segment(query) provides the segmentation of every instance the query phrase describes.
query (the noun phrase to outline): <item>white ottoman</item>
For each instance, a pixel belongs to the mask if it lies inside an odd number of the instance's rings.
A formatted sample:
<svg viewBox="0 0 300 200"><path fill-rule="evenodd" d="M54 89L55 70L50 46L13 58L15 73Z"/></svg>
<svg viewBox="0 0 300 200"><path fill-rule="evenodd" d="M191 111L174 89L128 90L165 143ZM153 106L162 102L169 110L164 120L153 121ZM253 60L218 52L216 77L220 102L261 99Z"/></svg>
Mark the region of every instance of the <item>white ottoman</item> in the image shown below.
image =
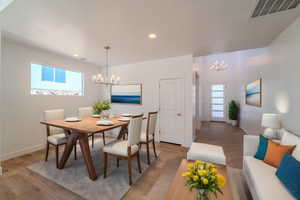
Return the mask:
<svg viewBox="0 0 300 200"><path fill-rule="evenodd" d="M207 144L201 143L192 143L192 144L187 154L187 159L190 160L199 160L213 163L217 164L226 165L226 158L222 147L214 145Z"/></svg>

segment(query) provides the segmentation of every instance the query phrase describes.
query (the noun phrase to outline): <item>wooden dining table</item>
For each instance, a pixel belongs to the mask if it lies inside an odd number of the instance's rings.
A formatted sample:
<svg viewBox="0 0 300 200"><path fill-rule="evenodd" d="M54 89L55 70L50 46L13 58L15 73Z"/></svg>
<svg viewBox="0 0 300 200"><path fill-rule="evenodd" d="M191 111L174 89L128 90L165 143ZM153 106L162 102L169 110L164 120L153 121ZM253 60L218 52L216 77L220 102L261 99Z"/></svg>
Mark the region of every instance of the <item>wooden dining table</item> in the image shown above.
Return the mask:
<svg viewBox="0 0 300 200"><path fill-rule="evenodd" d="M127 132L127 127L129 122L117 120L121 117L120 116L116 116L107 120L113 121L113 125L106 126L100 125L100 126L95 123L101 119L91 117L83 118L77 122L66 122L65 120L61 120L41 121L40 123L46 126L48 132L50 126L60 128L64 130L67 137L67 142L62 156L59 162L58 168L63 169L73 149L74 145L76 145L77 140L79 140L81 150L85 163L88 173L90 180L96 180L97 176L95 168L93 162L89 145L88 136L89 134L93 134L103 132L119 127L122 127L118 136L118 139L122 139Z"/></svg>

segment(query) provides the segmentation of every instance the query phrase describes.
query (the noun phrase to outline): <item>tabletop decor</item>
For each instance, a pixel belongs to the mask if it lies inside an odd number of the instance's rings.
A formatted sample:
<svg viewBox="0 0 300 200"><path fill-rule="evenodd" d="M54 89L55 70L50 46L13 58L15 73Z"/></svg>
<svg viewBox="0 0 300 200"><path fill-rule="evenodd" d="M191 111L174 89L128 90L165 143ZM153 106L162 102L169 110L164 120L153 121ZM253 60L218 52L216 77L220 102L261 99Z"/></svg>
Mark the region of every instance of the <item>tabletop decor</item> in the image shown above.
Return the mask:
<svg viewBox="0 0 300 200"><path fill-rule="evenodd" d="M110 106L110 102L108 101L103 101L99 100L97 101L92 105L94 112L94 114L98 115L103 114L101 115L105 118L108 118L109 116L109 111L111 107Z"/></svg>
<svg viewBox="0 0 300 200"><path fill-rule="evenodd" d="M198 160L193 163L189 163L188 166L188 171L185 172L181 175L186 178L186 182L185 186L186 186L190 187L189 188L191 192L194 188L198 190L197 193L197 200L209 200L212 193L217 199L217 194L219 193L223 194L222 190L220 189L225 186L226 181L224 176L220 174L219 174L217 169L214 165L210 163Z"/></svg>

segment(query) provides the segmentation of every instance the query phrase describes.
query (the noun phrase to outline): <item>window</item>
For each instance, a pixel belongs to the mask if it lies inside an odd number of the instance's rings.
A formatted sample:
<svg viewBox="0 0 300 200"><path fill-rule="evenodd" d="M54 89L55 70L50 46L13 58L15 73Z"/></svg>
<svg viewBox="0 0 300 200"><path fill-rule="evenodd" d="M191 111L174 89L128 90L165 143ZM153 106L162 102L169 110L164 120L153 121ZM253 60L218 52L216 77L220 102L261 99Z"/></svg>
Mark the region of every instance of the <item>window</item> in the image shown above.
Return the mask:
<svg viewBox="0 0 300 200"><path fill-rule="evenodd" d="M42 66L42 81L47 81L61 83L65 83L66 81L66 71L62 69L59 69L51 67L46 66Z"/></svg>
<svg viewBox="0 0 300 200"><path fill-rule="evenodd" d="M82 73L70 71L49 66L42 65L38 64L31 64L31 95L58 95L79 96L83 96L83 77Z"/></svg>
<svg viewBox="0 0 300 200"><path fill-rule="evenodd" d="M225 109L224 105L225 99L225 86L222 84L218 84L216 85L212 85L211 88L211 119L214 121L223 121L225 118Z"/></svg>

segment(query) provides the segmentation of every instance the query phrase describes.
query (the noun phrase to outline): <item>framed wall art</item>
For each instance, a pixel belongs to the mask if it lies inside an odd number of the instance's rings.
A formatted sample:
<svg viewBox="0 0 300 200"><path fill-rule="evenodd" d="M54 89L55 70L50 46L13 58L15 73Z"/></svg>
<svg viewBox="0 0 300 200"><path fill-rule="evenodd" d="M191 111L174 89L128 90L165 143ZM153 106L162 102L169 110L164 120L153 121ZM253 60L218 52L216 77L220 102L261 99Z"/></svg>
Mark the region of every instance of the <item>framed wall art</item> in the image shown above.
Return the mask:
<svg viewBox="0 0 300 200"><path fill-rule="evenodd" d="M127 84L125 85L113 85L111 88L111 103L117 103L134 104L141 105L142 103L142 84Z"/></svg>
<svg viewBox="0 0 300 200"><path fill-rule="evenodd" d="M258 79L246 85L246 92L245 90L246 98L245 96L246 102L244 102L248 105L256 106L257 107L261 107L262 103L262 80L260 79Z"/></svg>

